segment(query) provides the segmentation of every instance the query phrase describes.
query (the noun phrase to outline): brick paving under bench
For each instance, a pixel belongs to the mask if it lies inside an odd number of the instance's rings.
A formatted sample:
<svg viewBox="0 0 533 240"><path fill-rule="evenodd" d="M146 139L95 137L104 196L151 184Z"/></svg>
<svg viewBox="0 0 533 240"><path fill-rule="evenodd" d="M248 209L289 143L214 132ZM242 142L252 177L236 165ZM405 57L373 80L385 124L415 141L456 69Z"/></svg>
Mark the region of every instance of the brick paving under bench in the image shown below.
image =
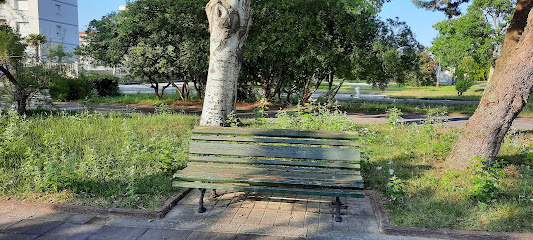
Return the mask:
<svg viewBox="0 0 533 240"><path fill-rule="evenodd" d="M274 240L291 239L374 239L395 240L415 238L380 235L378 224L373 212L369 197L362 199L342 198L343 206L341 213L344 220L341 224L334 221L334 198L325 197L275 194L265 194L234 192L217 192L221 195L216 198L207 198L205 204L207 211L201 214L197 212L199 196L199 190L193 190L183 199L162 219L140 219L82 214L53 213L43 214L20 211L0 210L0 240L28 239L35 240L55 239L94 240L100 239L131 240L182 239L186 240L209 239L270 239Z"/></svg>
<svg viewBox="0 0 533 240"><path fill-rule="evenodd" d="M199 190L194 190L183 199L177 205L163 220L185 221L192 225L205 226L216 231L231 233L252 234L301 238L319 236L325 232L334 232L338 234L346 233L352 235L375 235L379 234L378 224L373 212L369 198L360 199L354 198L341 198L342 206L341 213L344 221L340 223L334 222L334 197L309 196L305 195L275 194L216 191L219 197L207 197L204 205L208 210L204 213L197 213L199 194Z"/></svg>

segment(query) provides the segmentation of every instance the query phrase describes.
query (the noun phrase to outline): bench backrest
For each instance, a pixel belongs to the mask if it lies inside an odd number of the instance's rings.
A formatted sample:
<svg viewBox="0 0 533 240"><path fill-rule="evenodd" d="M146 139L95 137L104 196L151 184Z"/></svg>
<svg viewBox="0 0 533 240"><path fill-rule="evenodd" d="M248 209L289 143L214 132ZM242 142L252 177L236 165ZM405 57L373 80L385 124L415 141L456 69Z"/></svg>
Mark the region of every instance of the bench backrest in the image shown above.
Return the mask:
<svg viewBox="0 0 533 240"><path fill-rule="evenodd" d="M357 135L344 133L315 131L275 130L267 130L236 128L225 128L199 127L194 129L190 149L190 162L210 162L228 164L240 164L305 167L316 168L359 170L360 152L358 148Z"/></svg>

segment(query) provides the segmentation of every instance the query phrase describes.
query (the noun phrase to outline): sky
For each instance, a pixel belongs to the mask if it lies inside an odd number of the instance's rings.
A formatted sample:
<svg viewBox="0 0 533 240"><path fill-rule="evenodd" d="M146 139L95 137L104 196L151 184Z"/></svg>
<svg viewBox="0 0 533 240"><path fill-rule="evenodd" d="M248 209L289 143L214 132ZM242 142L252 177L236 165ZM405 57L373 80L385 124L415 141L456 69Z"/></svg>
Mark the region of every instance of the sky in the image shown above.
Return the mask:
<svg viewBox="0 0 533 240"><path fill-rule="evenodd" d="M446 19L445 15L440 12L433 12L418 8L409 0L394 0L384 4L383 9L380 15L383 19L399 17L400 21L405 21L411 28L415 34L419 42L423 44L424 46L429 47L434 37L436 37L437 33L432 27L435 23ZM102 16L117 10L120 5L125 5L126 0L78 0L79 21L80 31L84 31L91 20L96 19L101 19Z"/></svg>
<svg viewBox="0 0 533 240"><path fill-rule="evenodd" d="M405 21L411 28L411 29L415 34L418 41L422 44L427 47L431 46L431 42L438 33L432 26L438 22L447 19L444 13L440 12L434 12L418 8L413 4L411 0L392 0L389 2L384 4L382 11L380 15L382 19L399 17L399 21Z"/></svg>

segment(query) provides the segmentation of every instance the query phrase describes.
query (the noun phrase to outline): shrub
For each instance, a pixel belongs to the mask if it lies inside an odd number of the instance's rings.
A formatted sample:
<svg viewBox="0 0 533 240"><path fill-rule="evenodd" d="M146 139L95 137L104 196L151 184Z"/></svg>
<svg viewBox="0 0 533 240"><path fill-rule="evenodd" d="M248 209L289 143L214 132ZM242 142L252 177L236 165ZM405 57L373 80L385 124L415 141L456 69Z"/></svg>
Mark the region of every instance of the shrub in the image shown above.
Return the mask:
<svg viewBox="0 0 533 240"><path fill-rule="evenodd" d="M278 122L271 123L271 128L288 129L313 130L340 131L353 131L356 129L356 125L352 121L348 119L346 113L341 111L336 108L332 110L325 105L317 104L305 104L305 106L297 105L297 111L279 111L277 115Z"/></svg>
<svg viewBox="0 0 533 240"><path fill-rule="evenodd" d="M94 91L94 85L86 78L68 78L58 77L51 80L50 85L50 95L54 100L67 101L71 101L75 100L84 99L91 96L95 94Z"/></svg>
<svg viewBox="0 0 533 240"><path fill-rule="evenodd" d="M468 91L474 84L474 81L466 74L459 72L459 76L455 87L458 93L458 96L462 96L464 92Z"/></svg>
<svg viewBox="0 0 533 240"><path fill-rule="evenodd" d="M99 74L95 75L92 75L88 77L89 81L93 84L98 96L103 97L116 96L120 95L119 82L119 78L115 77L111 75L106 75Z"/></svg>

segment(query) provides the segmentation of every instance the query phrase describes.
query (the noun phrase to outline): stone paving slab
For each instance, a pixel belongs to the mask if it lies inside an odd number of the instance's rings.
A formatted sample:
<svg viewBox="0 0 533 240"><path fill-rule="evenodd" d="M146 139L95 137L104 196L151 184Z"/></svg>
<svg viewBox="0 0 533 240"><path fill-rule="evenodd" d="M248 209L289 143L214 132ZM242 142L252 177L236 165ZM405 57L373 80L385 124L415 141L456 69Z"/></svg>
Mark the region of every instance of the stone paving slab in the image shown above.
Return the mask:
<svg viewBox="0 0 533 240"><path fill-rule="evenodd" d="M66 220L65 218L65 222L76 223L80 224L84 224L90 221L95 217L94 215L80 214L71 214Z"/></svg>
<svg viewBox="0 0 533 240"><path fill-rule="evenodd" d="M193 231L180 230L176 230L156 229L150 229L147 231L139 238L136 240L159 240L157 239L166 240L186 240L192 232Z"/></svg>
<svg viewBox="0 0 533 240"><path fill-rule="evenodd" d="M12 233L20 233L36 235L41 235L46 233L64 223L56 221L35 220L31 219L27 219L10 226L3 230L3 232Z"/></svg>
<svg viewBox="0 0 533 240"><path fill-rule="evenodd" d="M136 239L138 238L145 233L148 229L146 228L135 228L127 227L109 226L105 226L95 233L95 234L88 238L88 240L98 240L121 239Z"/></svg>
<svg viewBox="0 0 533 240"><path fill-rule="evenodd" d="M88 238L100 230L103 226L93 225L88 225L68 223L63 223L63 224L46 233L40 237L35 240L84 240Z"/></svg>
<svg viewBox="0 0 533 240"><path fill-rule="evenodd" d="M307 234L307 229L305 228L284 227L280 226L276 227L269 227L254 225L248 225L244 224L246 225L241 225L237 233L246 234L262 235L275 236L288 237L305 238Z"/></svg>
<svg viewBox="0 0 533 240"><path fill-rule="evenodd" d="M7 233L0 233L0 240L32 240L36 239L39 235L25 234Z"/></svg>
<svg viewBox="0 0 533 240"><path fill-rule="evenodd" d="M238 237L237 236L237 235L233 233L209 232L193 232L188 236L187 240L191 240L208 239L227 240L233 240Z"/></svg>
<svg viewBox="0 0 533 240"><path fill-rule="evenodd" d="M105 225L109 226L128 227L153 228L157 228L162 229L173 227L174 223L170 221L145 219L140 219L120 218L116 218L111 220Z"/></svg>

